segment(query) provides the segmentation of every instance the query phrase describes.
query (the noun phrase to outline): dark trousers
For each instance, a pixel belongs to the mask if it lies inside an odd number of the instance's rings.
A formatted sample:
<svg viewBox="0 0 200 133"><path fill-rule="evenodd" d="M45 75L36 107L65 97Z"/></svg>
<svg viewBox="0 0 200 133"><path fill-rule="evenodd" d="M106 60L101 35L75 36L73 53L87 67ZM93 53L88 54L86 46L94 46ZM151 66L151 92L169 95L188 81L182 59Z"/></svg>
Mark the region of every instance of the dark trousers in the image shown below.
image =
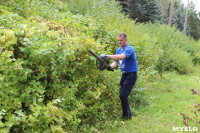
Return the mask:
<svg viewBox="0 0 200 133"><path fill-rule="evenodd" d="M137 73L136 73L129 75L123 74L120 82L120 87L121 85L120 92L120 96L121 102L123 113L123 118L131 118L131 116L132 118L130 109L129 104L128 97L130 94L134 86L137 79Z"/></svg>

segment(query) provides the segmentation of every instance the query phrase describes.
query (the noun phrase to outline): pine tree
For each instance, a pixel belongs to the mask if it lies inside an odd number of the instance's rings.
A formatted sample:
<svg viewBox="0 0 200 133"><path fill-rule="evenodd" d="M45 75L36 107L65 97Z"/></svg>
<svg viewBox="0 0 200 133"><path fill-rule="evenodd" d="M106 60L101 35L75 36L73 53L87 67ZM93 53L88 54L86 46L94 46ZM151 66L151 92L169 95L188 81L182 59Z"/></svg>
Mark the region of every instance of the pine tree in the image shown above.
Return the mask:
<svg viewBox="0 0 200 133"><path fill-rule="evenodd" d="M177 13L175 17L177 17L175 19L175 23L174 23L177 29L180 29L178 30L183 31L184 27L185 14L184 5L181 4L178 8Z"/></svg>
<svg viewBox="0 0 200 133"><path fill-rule="evenodd" d="M157 0L132 0L131 3L131 13L130 17L133 19L137 19L137 22L149 22L147 21L155 22L157 20L161 20L161 9L159 4Z"/></svg>
<svg viewBox="0 0 200 133"><path fill-rule="evenodd" d="M135 19L140 17L140 15L141 14L137 13L137 3L135 3L139 0L130 0L130 8L129 6L130 12L130 18Z"/></svg>
<svg viewBox="0 0 200 133"><path fill-rule="evenodd" d="M188 25L190 26L191 30L190 29L190 34L194 39L198 40L200 38L199 31L199 24L198 20L199 22L198 15L196 12L198 11L195 10L195 6L193 2L191 2L190 5L188 13Z"/></svg>
<svg viewBox="0 0 200 133"><path fill-rule="evenodd" d="M122 6L122 10L120 11L125 12L126 15L129 15L130 13L130 9L129 11L130 5L130 1L128 0L118 0L121 6Z"/></svg>
<svg viewBox="0 0 200 133"><path fill-rule="evenodd" d="M169 9L168 11L169 7L169 4L171 0L158 0L161 10L161 18L160 22L163 24L167 24L168 23Z"/></svg>

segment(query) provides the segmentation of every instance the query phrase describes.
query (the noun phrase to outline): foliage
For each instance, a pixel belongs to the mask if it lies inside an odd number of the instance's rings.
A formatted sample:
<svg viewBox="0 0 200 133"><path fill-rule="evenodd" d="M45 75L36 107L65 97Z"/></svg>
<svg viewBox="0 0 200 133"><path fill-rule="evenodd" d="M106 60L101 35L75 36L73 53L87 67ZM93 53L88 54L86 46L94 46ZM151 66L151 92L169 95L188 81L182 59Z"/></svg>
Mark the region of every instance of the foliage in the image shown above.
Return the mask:
<svg viewBox="0 0 200 133"><path fill-rule="evenodd" d="M177 29L180 29L178 30L183 31L184 27L185 15L185 10L183 4L181 6L176 0L175 5L175 9L173 17L173 25L175 25Z"/></svg>
<svg viewBox="0 0 200 133"><path fill-rule="evenodd" d="M132 10L131 9L132 14L129 16L133 19L137 19L137 22L149 22L147 21L155 22L157 20L161 20L161 12L160 5L159 5L157 0L141 0L135 1L136 0L132 1L135 6L135 8L131 8Z"/></svg>
<svg viewBox="0 0 200 133"><path fill-rule="evenodd" d="M118 0L120 5L122 6L122 10L120 11L125 12L126 15L129 15L130 13L130 0Z"/></svg>
<svg viewBox="0 0 200 133"><path fill-rule="evenodd" d="M169 6L170 0L157 0L159 5L160 5L161 13L161 19L160 23L165 24L169 23L168 22L169 12Z"/></svg>
<svg viewBox="0 0 200 133"><path fill-rule="evenodd" d="M200 24L199 23L199 19L197 13L196 9L195 11L195 7L194 2L193 4L191 1L190 6L188 13L189 14L188 17L189 21L188 24L190 28L190 34L194 39L198 40L200 37L200 32L199 31L200 27L199 29Z"/></svg>
<svg viewBox="0 0 200 133"><path fill-rule="evenodd" d="M195 126L193 127L199 128L200 121L199 116L200 106L200 102L199 104L200 100L199 97L200 93L196 92L198 91L192 88L191 90L193 94L194 95L198 95L197 101L198 103L192 106L195 108L192 108L190 113L188 114L184 113L180 113L181 116L182 114L183 119L182 121L185 126L188 127Z"/></svg>
<svg viewBox="0 0 200 133"><path fill-rule="evenodd" d="M113 75L105 72L102 74L98 71L96 69L94 65L94 59L89 56L87 52L89 48L98 51L103 51L103 47L96 42L89 35L93 32L92 28L96 26L91 25L92 21L90 18L85 18L79 15L75 16L69 12L58 12L59 16L56 22L52 16L54 11L48 12L50 8L46 3L41 1L37 6L44 6L40 12L45 12L48 14L42 14L38 13L39 17L33 14L27 14L27 16L18 16L25 13L17 10L16 13L11 13L16 10L12 8L14 3L5 2L5 6L1 10L1 16L3 28L1 28L1 57L0 61L1 67L1 84L0 82L1 93L0 97L1 101L1 108L4 112L1 116L1 132L19 132L23 131L32 132L40 132L45 131L49 132L77 130L78 127L84 123L87 124L95 124L99 120L104 120L109 118L108 112L112 112L117 109L113 105L117 96L117 84L106 83L112 79ZM25 4L18 2L20 7L27 6ZM10 6L9 10L5 10L5 9ZM113 89L109 90L108 85ZM84 19L79 24L80 19ZM115 83L114 79L111 83ZM109 102L105 102L106 98ZM32 17L27 17L29 15ZM39 1L31 1L35 2Z"/></svg>
<svg viewBox="0 0 200 133"><path fill-rule="evenodd" d="M88 9L89 8L93 5L92 1L88 0L83 1L77 0L62 0L60 1L67 2L67 5L69 6L67 6L73 14L81 14L85 15L87 13Z"/></svg>
<svg viewBox="0 0 200 133"><path fill-rule="evenodd" d="M155 22L159 22L162 24L168 24L169 15L170 1L171 0L151 0L153 1L147 0L118 0L120 5L122 6L121 11L126 13L125 14L127 15L132 19L142 23L145 22L145 23L149 22L153 23ZM196 40L198 40L200 37L200 32L199 28L198 17L199 13L195 10L195 6L191 1L190 6L188 20L188 24L186 29L187 35L192 37ZM185 16L186 8L182 2L181 0L176 0L175 3L173 12L173 16L172 23L178 30L183 31L184 27Z"/></svg>
<svg viewBox="0 0 200 133"><path fill-rule="evenodd" d="M200 60L198 56L199 46L192 40L184 36L179 31L157 23L153 24L149 23L145 25L136 23L127 17L120 13L120 9L114 1L104 0L96 0L86 1L82 0L76 1L68 1L51 0L45 1L41 0L21 1L7 1L1 0L0 17L0 98L1 103L0 116L0 132L72 132L101 130L102 126L108 123L112 126L116 126L120 124L112 124L112 120L118 116L120 106L118 94L118 84L121 75L119 69L113 73L105 71L101 72L95 66L95 59L88 54L88 48L98 53L114 54L117 47L118 47L116 37L119 32L127 32L129 44L135 48L139 64L139 73L138 80L130 99L135 108L142 104L146 104L145 98L146 83L150 76L154 75L158 72L162 73L165 70L170 69L169 64L170 59L173 58L170 63L175 65L180 64L180 66L171 68L181 73L188 73L188 68L193 69L191 58L197 65ZM184 59L179 60L179 56L170 56L170 53L179 51L184 54ZM81 6L89 4L89 6ZM188 59L185 64L183 63ZM157 61L161 60L161 63Z"/></svg>

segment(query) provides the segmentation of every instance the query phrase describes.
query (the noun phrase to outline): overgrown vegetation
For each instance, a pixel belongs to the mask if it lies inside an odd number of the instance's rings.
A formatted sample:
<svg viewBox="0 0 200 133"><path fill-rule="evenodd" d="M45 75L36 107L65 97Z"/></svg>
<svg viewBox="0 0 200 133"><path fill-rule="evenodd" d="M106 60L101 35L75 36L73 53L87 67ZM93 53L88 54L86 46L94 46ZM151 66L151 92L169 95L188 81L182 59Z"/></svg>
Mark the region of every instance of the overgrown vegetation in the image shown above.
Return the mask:
<svg viewBox="0 0 200 133"><path fill-rule="evenodd" d="M169 17L169 13L171 2L171 0L116 0L119 1L119 5L123 7L121 11L126 13L132 19L138 21L136 22L144 23L153 22L151 23L158 22L162 24L168 24ZM190 0L189 7L188 18L187 22L188 24L186 28L187 34L189 36L195 39L195 40L199 40L200 36L199 27L200 26L199 22L199 18L200 12L195 9L195 4L191 1ZM174 0L174 7L172 11L173 12L172 23L176 28L178 30L183 31L186 14L186 8L182 1L183 0Z"/></svg>
<svg viewBox="0 0 200 133"><path fill-rule="evenodd" d="M120 9L114 1L104 0L84 0L74 1L69 0L63 1L55 0L9 1L0 0L1 4L0 11L0 99L0 132L65 132L94 131L101 130L105 125L110 126L116 126L112 120L118 118L121 110L118 95L118 85L121 74L118 69L114 73L105 71L101 72L95 66L95 59L88 54L88 48L99 53L113 54L118 46L116 38L119 32L126 32L128 36L128 42L135 48L139 65L139 77L136 85L130 100L136 107L142 104L148 104L146 96L146 83L154 75L161 74L166 70L175 70L183 74L200 70L194 66L199 66L200 60L199 56L200 44L188 38L178 31L165 25L156 24L137 24L132 20L120 13Z"/></svg>
<svg viewBox="0 0 200 133"><path fill-rule="evenodd" d="M199 128L200 121L199 118L200 105L200 101L199 97L196 99L197 102L198 103L193 105L194 108L192 108L191 112L188 113L187 111L187 114L183 112L179 114L181 114L183 118L183 119L182 121L185 126L188 127L194 126ZM191 90L193 95L197 95L199 96L200 94L198 91L193 88Z"/></svg>

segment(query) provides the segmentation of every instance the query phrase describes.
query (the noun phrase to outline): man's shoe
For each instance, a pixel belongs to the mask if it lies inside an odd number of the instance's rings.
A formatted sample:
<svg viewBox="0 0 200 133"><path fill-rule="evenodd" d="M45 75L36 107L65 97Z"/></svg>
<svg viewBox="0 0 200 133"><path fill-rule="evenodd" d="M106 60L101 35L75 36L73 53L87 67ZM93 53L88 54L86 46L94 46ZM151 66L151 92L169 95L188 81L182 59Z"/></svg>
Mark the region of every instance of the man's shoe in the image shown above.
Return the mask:
<svg viewBox="0 0 200 133"><path fill-rule="evenodd" d="M133 117L124 116L120 118L123 120L131 120L132 118Z"/></svg>

